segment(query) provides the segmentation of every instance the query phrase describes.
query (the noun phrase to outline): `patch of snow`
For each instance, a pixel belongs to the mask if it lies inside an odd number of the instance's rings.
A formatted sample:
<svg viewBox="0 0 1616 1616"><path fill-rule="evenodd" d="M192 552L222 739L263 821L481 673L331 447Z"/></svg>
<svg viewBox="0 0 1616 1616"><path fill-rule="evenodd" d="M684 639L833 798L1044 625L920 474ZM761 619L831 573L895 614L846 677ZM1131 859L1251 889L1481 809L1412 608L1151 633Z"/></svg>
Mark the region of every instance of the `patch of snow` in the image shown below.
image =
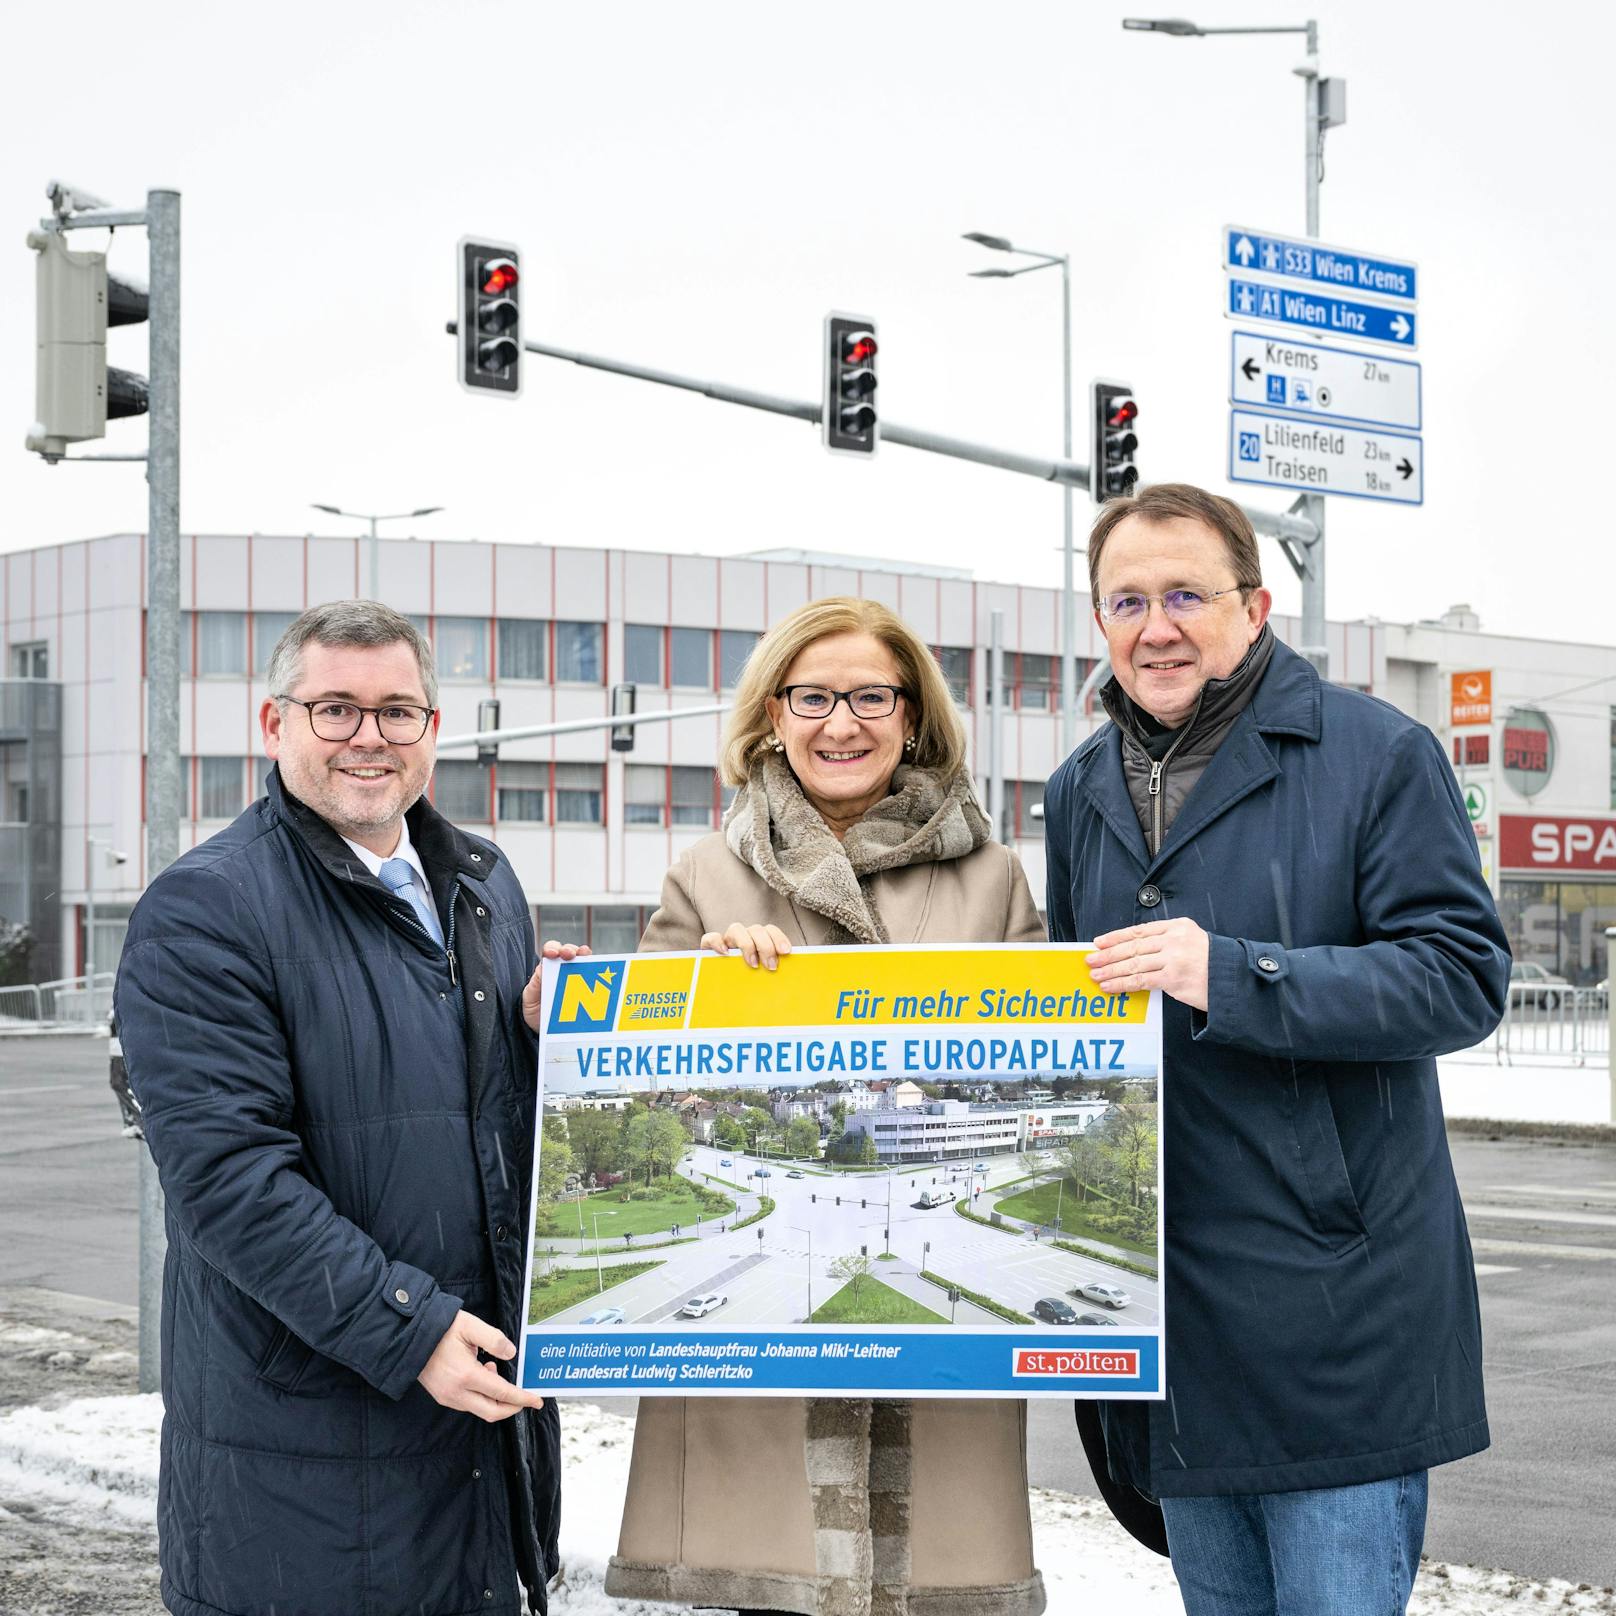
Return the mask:
<svg viewBox="0 0 1616 1616"><path fill-rule="evenodd" d="M68 1331L22 1323L0 1323L0 1347L23 1348L34 1348L46 1346L64 1347L71 1346L84 1347L90 1345L83 1337Z"/></svg>
<svg viewBox="0 0 1616 1616"><path fill-rule="evenodd" d="M87 1517L150 1525L154 1520L161 1402L156 1395L82 1399L51 1410L25 1407L0 1416L0 1498L12 1496L69 1507ZM557 1616L666 1616L668 1606L609 1598L602 1588L606 1563L614 1551L630 1459L633 1420L586 1403L569 1402L562 1415L563 1496L562 1571L550 1604ZM1181 1616L1182 1608L1170 1565L1129 1538L1100 1502L1044 1489L1031 1493L1036 1558L1045 1579L1051 1613L1102 1605L1128 1609L1130 1616ZM1559 1579L1531 1581L1506 1572L1425 1562L1409 1608L1411 1616L1518 1616L1528 1608L1616 1616L1616 1595Z"/></svg>

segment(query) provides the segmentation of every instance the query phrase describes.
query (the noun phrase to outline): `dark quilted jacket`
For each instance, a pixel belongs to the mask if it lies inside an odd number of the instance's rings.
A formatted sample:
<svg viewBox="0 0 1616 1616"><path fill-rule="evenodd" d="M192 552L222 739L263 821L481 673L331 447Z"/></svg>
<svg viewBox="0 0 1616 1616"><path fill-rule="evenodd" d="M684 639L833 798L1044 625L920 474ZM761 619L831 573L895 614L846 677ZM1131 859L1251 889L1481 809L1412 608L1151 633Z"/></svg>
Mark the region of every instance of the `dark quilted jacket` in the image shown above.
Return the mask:
<svg viewBox="0 0 1616 1616"><path fill-rule="evenodd" d="M179 1616L451 1616L518 1616L523 1583L541 1610L545 1577L555 1569L559 1512L558 1427L554 1405L496 1426L434 1404L415 1378L460 1307L517 1336L532 1152L535 1045L520 1017L520 994L534 963L530 916L519 884L493 845L462 834L422 801L407 816L454 950L456 965L323 821L286 793L272 771L264 799L156 879L133 912L115 1001L128 1069L168 1204L162 1331L164 1416L158 1515L163 1599Z"/></svg>

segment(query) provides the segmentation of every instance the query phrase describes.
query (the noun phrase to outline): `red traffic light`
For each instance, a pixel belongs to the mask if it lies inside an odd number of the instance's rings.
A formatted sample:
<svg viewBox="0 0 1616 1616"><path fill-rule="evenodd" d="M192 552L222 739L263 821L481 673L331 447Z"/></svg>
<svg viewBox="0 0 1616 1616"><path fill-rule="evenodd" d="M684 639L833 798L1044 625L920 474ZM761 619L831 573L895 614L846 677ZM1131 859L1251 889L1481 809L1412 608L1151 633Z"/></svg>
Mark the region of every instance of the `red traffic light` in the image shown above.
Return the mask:
<svg viewBox="0 0 1616 1616"><path fill-rule="evenodd" d="M518 284L519 276L517 265L512 260L503 258L490 261L483 271L480 288L482 295L495 296L505 293Z"/></svg>
<svg viewBox="0 0 1616 1616"><path fill-rule="evenodd" d="M860 365L868 363L877 353L877 345L872 333L852 333L844 346L842 355L843 363L849 365Z"/></svg>
<svg viewBox="0 0 1616 1616"><path fill-rule="evenodd" d="M1114 400L1107 416L1107 425L1112 428L1127 426L1137 418L1138 408L1136 401L1129 396Z"/></svg>

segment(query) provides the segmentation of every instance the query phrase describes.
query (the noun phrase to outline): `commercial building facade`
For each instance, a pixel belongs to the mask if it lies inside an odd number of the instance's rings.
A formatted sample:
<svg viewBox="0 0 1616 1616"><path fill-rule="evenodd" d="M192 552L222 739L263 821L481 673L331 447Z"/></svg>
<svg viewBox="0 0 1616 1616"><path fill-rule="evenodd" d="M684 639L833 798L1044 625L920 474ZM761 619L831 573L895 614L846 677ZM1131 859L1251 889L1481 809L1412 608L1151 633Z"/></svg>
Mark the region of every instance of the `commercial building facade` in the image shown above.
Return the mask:
<svg viewBox="0 0 1616 1616"><path fill-rule="evenodd" d="M1005 831L1043 902L1042 787L1059 758L1059 592L889 562L776 552L720 558L606 548L381 539L376 545L381 598L416 619L435 644L444 736L475 731L479 702L497 697L503 728L605 716L613 683L635 681L640 712L721 702L760 632L801 602L829 594L863 594L889 603L932 646L960 704L984 797L989 714L985 698L994 613L1005 644ZM1332 676L1402 707L1460 748L1460 774L1480 795L1479 844L1518 952L1580 981L1605 975L1603 926L1616 921L1616 648L1490 636L1460 611L1432 624L1330 623ZM73 973L84 960L86 904L93 878L97 966L113 963L127 913L144 885L144 537L127 533L0 555L0 671L37 693L6 700L57 707L24 734L10 706L0 736L0 838L54 878L0 888L0 919L32 904L36 979ZM723 717L710 715L639 728L632 753L612 752L606 729L504 744L494 767L479 766L469 750L442 753L432 790L441 811L500 844L533 903L541 933L587 941L598 951L632 949L678 853L717 826L727 798L714 773ZM184 849L214 833L257 795L265 769L258 727L268 655L283 628L307 605L355 595L369 577L371 540L315 536L189 535L182 538ZM1480 669L1492 674L1489 718L1452 723L1451 677ZM1078 601L1080 680L1104 650L1085 595ZM19 797L14 784L41 774L60 787ZM1079 738L1104 720L1097 708L1078 717ZM1295 640L1297 621L1279 616L1278 635Z"/></svg>

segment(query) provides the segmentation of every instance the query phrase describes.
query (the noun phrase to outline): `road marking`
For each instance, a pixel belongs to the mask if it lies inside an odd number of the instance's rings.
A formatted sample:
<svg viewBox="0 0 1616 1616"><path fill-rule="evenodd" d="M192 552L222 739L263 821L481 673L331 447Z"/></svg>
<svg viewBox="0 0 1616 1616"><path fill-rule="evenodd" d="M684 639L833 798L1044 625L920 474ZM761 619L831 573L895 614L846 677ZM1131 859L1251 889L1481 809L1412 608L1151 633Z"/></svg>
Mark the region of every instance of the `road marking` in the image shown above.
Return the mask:
<svg viewBox="0 0 1616 1616"><path fill-rule="evenodd" d="M1511 1273L1520 1271L1517 1267L1493 1264L1476 1263L1474 1269L1475 1274L1479 1277L1484 1277L1497 1274Z"/></svg>
<svg viewBox="0 0 1616 1616"><path fill-rule="evenodd" d="M1594 1186L1580 1187L1566 1187L1530 1184L1518 1185L1487 1185L1488 1193L1498 1193L1563 1197L1578 1197L1586 1199L1616 1202L1616 1183L1608 1189Z"/></svg>
<svg viewBox="0 0 1616 1616"><path fill-rule="evenodd" d="M82 1088L87 1085L76 1083L56 1083L50 1084L0 1089L0 1100L20 1095L61 1092L65 1090Z"/></svg>
<svg viewBox="0 0 1616 1616"><path fill-rule="evenodd" d="M1534 1221L1616 1228L1616 1213L1564 1211L1490 1205L1467 1204L1465 1209L1470 1218Z"/></svg>
<svg viewBox="0 0 1616 1616"><path fill-rule="evenodd" d="M1563 1260L1589 1260L1593 1261L1616 1260L1616 1247L1561 1245L1497 1239L1471 1239L1472 1251L1488 1256L1523 1257L1535 1256Z"/></svg>

